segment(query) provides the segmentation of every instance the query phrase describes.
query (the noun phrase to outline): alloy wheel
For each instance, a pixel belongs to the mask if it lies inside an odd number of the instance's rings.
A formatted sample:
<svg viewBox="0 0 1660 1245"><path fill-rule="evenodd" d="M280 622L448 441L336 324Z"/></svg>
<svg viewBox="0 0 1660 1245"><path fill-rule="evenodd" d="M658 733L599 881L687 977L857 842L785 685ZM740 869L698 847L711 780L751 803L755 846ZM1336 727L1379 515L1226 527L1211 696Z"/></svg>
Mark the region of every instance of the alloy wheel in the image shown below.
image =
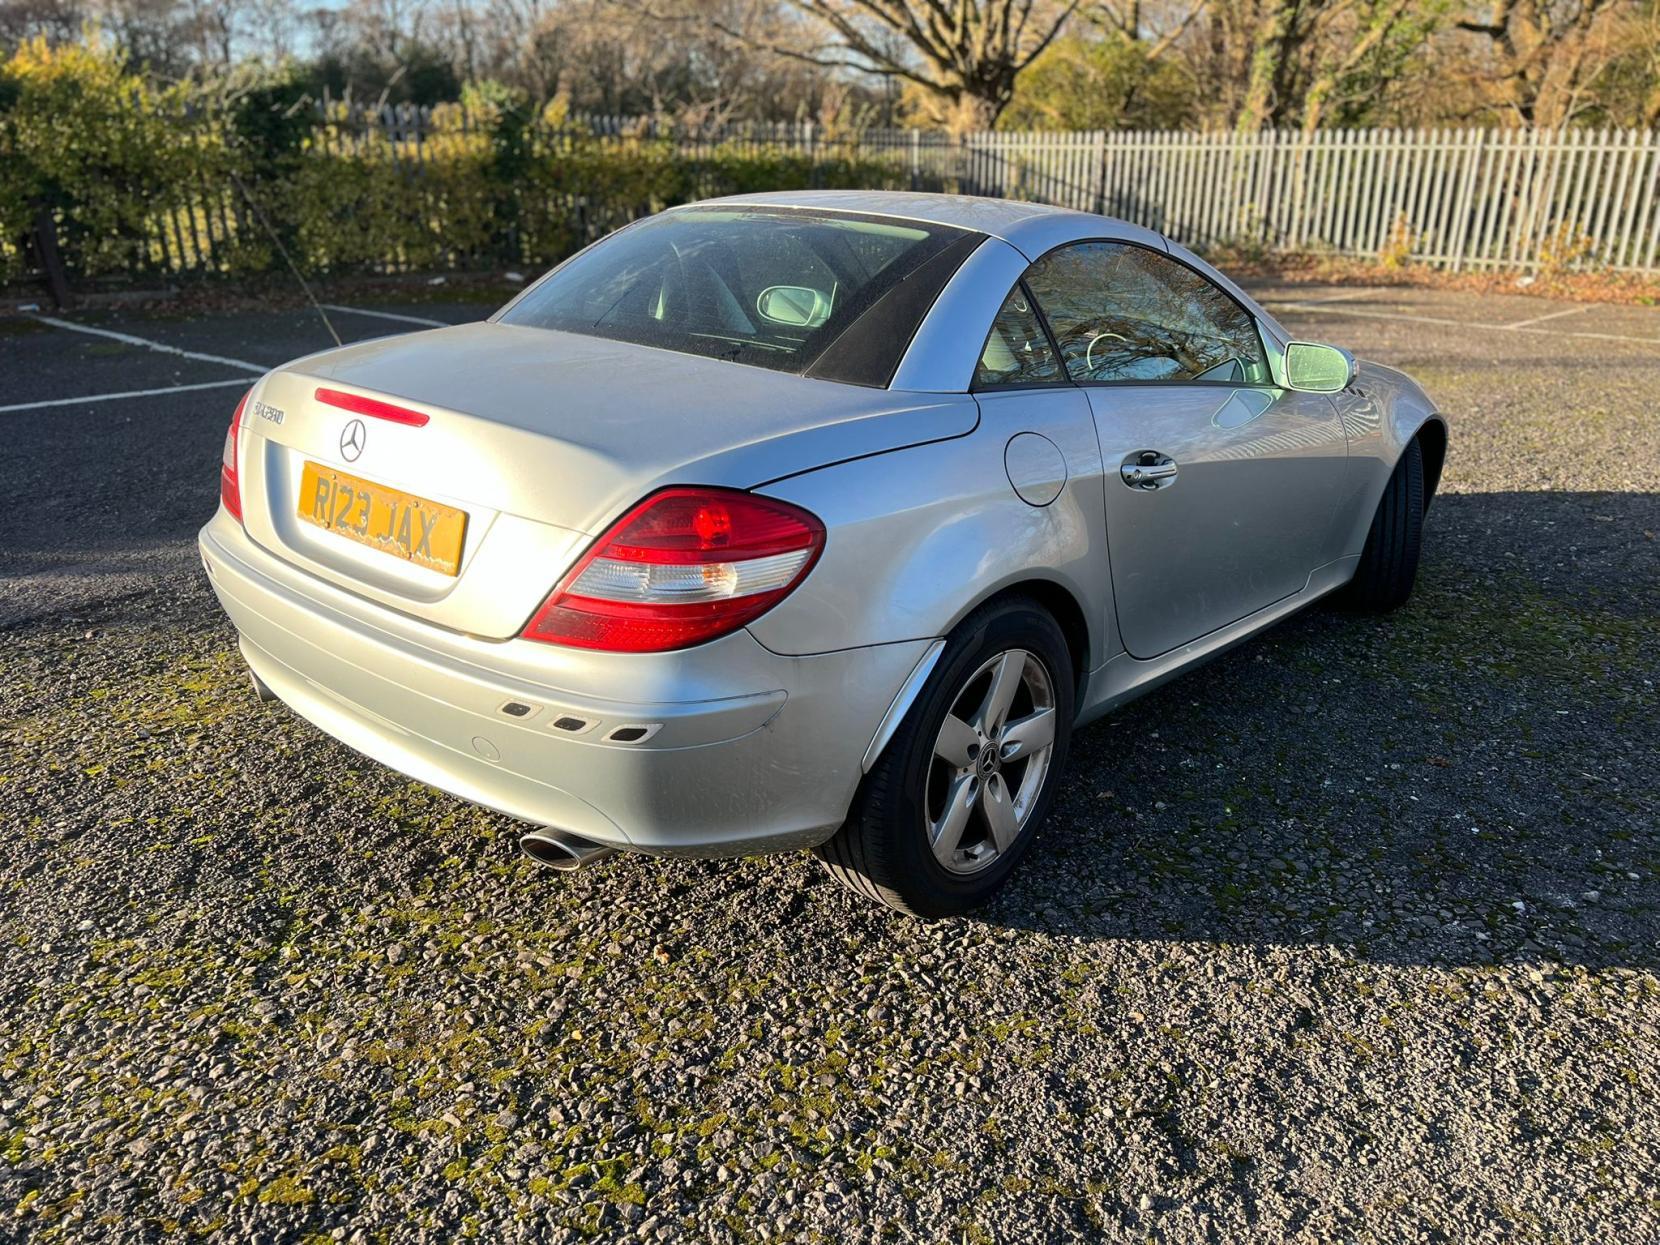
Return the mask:
<svg viewBox="0 0 1660 1245"><path fill-rule="evenodd" d="M1030 821L1049 770L1057 725L1053 684L1049 671L1033 652L1012 648L988 659L963 683L940 727L929 764L924 803L925 830L936 861L953 874L968 875L983 871L1012 848Z"/></svg>

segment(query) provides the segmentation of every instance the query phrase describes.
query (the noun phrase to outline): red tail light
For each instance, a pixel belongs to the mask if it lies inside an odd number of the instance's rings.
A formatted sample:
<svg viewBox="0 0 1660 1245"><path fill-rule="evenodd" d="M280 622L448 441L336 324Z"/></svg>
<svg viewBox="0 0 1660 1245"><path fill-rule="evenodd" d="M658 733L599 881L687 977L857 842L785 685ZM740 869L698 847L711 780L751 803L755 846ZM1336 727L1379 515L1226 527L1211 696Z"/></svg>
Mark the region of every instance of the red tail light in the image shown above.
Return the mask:
<svg viewBox="0 0 1660 1245"><path fill-rule="evenodd" d="M221 502L227 511L240 522L242 517L238 472L238 437L241 418L251 390L249 390L238 403L226 434L223 448L220 487Z"/></svg>
<svg viewBox="0 0 1660 1245"><path fill-rule="evenodd" d="M556 587L522 632L525 638L574 647L623 652L662 652L703 643L738 629L767 611L802 582L824 547L825 533L819 519L795 506L731 489L677 487L654 493L612 525Z"/></svg>

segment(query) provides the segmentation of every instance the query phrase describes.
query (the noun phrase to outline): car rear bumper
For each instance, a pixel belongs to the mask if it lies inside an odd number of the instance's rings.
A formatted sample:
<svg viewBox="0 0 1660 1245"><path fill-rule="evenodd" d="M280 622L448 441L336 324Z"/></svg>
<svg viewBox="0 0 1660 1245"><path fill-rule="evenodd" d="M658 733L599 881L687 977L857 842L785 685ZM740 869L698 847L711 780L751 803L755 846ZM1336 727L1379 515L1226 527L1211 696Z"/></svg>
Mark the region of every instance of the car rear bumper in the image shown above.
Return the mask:
<svg viewBox="0 0 1660 1245"><path fill-rule="evenodd" d="M594 654L519 640L485 640L440 629L371 603L299 570L261 548L222 510L200 533L201 554L215 592L240 634L241 651L261 682L304 718L364 754L423 782L512 816L616 847L660 853L731 855L812 845L828 837L844 818L861 773L861 760L897 691L928 647L927 639L800 657L774 655L745 631L677 654Z"/></svg>

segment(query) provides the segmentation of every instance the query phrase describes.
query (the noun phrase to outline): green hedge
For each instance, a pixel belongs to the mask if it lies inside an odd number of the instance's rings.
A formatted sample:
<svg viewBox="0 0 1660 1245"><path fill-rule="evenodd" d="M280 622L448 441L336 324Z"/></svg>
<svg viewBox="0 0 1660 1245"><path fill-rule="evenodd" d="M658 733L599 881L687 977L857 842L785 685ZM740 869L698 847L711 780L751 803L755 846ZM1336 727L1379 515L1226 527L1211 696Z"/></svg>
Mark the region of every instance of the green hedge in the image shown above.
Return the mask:
<svg viewBox="0 0 1660 1245"><path fill-rule="evenodd" d="M786 154L716 154L692 160L665 145L593 140L531 157L509 181L499 177L488 150L464 149L433 156L419 164L385 158L311 153L283 183L271 187L274 217L290 222L306 266L317 271L359 270L387 266L418 269L553 261L638 216L711 195L800 186L868 186L889 181L888 169L868 162L845 161L811 164L803 157Z"/></svg>
<svg viewBox="0 0 1660 1245"><path fill-rule="evenodd" d="M341 115L319 119L313 106L280 80L241 88L154 90L98 46L50 47L39 41L25 45L0 70L0 280L25 276L27 238L38 204L50 206L71 275L83 278L205 273L247 276L282 265L279 246L308 274L548 264L637 216L710 195L806 186L875 187L900 184L893 166L868 159L807 156L779 149L716 147L691 155L665 141L579 135L535 116L501 88L471 88L463 105L440 111L418 144L363 130Z"/></svg>
<svg viewBox="0 0 1660 1245"><path fill-rule="evenodd" d="M154 210L191 171L213 163L213 153L196 148L196 134L183 135L173 117L180 116L180 92L156 92L95 49L75 46L53 49L41 41L25 44L0 70L0 274L15 275L21 263L20 242L31 226L38 204L50 205L57 214L61 248L77 271L88 274L126 271L141 263L151 246Z"/></svg>

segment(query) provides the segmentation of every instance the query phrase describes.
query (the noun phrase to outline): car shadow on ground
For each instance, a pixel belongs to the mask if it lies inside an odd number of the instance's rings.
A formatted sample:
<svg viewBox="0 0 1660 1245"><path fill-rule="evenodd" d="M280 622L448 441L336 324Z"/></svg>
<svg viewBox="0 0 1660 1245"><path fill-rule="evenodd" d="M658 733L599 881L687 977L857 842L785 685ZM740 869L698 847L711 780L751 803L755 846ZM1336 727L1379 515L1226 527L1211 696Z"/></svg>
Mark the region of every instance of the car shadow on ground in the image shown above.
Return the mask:
<svg viewBox="0 0 1660 1245"><path fill-rule="evenodd" d="M1660 965L1660 765L1654 742L1660 660L1660 500L1650 493L1447 494L1434 502L1417 592L1406 608L1379 619L1323 603L1075 735L1070 765L1042 843L984 919L1091 939L1208 940L1341 948L1380 962L1459 965L1536 959L1592 967Z"/></svg>
<svg viewBox="0 0 1660 1245"><path fill-rule="evenodd" d="M1660 499L1649 493L1539 492L1441 495L1432 507L1417 593L1405 608L1380 619L1321 603L1078 734L1044 839L1000 898L975 920L1097 939L1220 941L1347 949L1380 962L1458 964L1551 959L1590 967L1659 965L1660 764L1652 742L1660 667ZM136 531L100 523L17 524L1 545L12 576L118 557L127 573L55 595L27 579L23 600L0 600L0 620L15 628L113 623L160 629L221 625L193 565L159 555L188 547L211 493L152 510ZM64 507L106 508L107 496L64 499Z"/></svg>

